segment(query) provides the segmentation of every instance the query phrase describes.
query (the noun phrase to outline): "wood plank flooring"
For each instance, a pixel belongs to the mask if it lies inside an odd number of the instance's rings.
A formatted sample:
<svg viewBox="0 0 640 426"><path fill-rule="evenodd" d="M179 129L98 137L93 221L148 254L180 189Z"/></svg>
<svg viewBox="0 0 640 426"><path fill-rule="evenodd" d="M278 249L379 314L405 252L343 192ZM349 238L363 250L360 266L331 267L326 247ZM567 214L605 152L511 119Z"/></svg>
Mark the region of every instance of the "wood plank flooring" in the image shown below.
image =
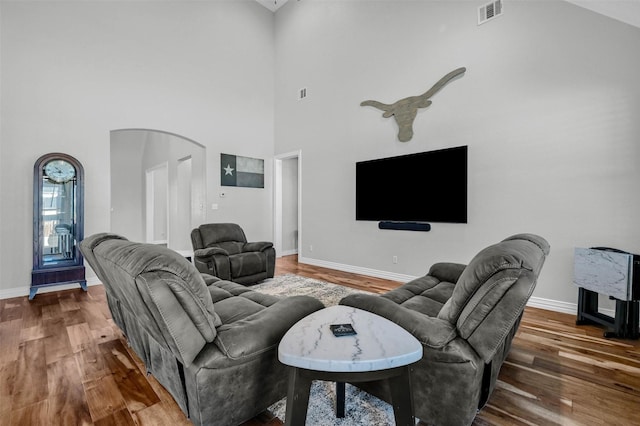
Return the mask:
<svg viewBox="0 0 640 426"><path fill-rule="evenodd" d="M80 289L38 294L32 302L25 297L0 300L0 425L190 425L172 398L152 376L146 376L141 361L132 351L111 319L102 286L91 286L86 294ZM575 326L575 316L527 307L524 317L508 358L501 371L498 384L487 405L476 417L473 425L640 425L640 341L602 338L603 329L595 326ZM296 255L277 260L276 274L292 273L347 286L380 293L396 287L401 283L297 263ZM266 412L242 426L281 426L283 422Z"/></svg>

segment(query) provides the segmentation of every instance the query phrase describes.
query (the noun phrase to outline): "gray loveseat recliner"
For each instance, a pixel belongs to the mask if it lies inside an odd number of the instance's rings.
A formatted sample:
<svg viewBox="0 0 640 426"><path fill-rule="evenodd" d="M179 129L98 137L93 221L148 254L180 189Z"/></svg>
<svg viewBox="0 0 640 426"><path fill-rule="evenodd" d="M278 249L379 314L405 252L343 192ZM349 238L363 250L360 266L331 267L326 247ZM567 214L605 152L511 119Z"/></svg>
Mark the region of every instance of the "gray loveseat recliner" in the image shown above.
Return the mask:
<svg viewBox="0 0 640 426"><path fill-rule="evenodd" d="M234 426L252 418L286 395L287 373L277 357L277 347L283 335L298 320L323 307L321 302L309 296L293 296L284 299L248 290L245 286L202 274L182 256L164 247L133 242L114 234L102 233L90 236L81 242L80 250L105 287L109 307L114 321L123 332L132 348L145 364L147 370L169 391L185 414L197 425Z"/></svg>
<svg viewBox="0 0 640 426"><path fill-rule="evenodd" d="M340 303L373 312L398 324L415 336L423 345L423 358L411 367L411 377L415 415L426 424L436 426L462 426L471 424L478 410L484 406L495 386L500 368L506 358L519 325L526 304L535 287L538 276L549 250L547 241L536 235L519 233L479 252L467 266L453 263L438 263L433 265L426 276L418 278L380 296L356 294L343 298ZM384 382L354 384L390 403L389 390Z"/></svg>
<svg viewBox="0 0 640 426"><path fill-rule="evenodd" d="M212 275L224 280L228 280L243 284L253 284L274 276L275 268L275 250L272 242L248 242L244 232L238 224L230 223L213 223L201 225L191 231L192 246L194 250L194 263L199 271Z"/></svg>

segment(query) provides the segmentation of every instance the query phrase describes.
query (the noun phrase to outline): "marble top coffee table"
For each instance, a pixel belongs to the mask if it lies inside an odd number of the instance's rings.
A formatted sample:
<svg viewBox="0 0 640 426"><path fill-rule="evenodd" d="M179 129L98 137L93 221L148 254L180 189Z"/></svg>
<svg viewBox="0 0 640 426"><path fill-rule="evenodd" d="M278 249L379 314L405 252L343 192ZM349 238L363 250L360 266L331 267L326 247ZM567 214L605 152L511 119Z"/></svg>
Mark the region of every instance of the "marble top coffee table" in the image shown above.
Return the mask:
<svg viewBox="0 0 640 426"><path fill-rule="evenodd" d="M333 381L337 382L337 416L344 415L344 382L363 382L385 379L389 381L397 426L415 426L409 373L409 366L422 358L422 344L405 330L391 321L366 311L351 307L338 305L326 308L311 314L298 322L287 332L279 344L278 353L279 360L284 364L291 366L286 412L286 425L305 425L311 381L315 379ZM329 326L350 323L357 334L336 337Z"/></svg>

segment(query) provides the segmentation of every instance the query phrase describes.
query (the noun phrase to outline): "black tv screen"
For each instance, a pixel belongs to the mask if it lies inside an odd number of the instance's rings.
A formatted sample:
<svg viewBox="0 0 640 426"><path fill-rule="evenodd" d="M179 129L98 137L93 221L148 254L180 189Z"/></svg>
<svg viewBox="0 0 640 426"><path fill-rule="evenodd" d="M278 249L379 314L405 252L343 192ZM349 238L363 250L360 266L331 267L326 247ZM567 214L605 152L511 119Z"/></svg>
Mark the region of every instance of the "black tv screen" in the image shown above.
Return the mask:
<svg viewBox="0 0 640 426"><path fill-rule="evenodd" d="M366 161L356 162L356 220L467 223L467 145L452 148Z"/></svg>

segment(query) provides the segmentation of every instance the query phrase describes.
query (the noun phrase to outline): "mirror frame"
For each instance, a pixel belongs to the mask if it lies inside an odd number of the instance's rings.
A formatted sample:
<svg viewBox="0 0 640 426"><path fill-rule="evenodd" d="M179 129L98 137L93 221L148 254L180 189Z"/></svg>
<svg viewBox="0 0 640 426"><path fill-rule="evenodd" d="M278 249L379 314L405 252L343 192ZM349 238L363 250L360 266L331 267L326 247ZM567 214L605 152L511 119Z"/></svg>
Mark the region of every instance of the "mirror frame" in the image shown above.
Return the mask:
<svg viewBox="0 0 640 426"><path fill-rule="evenodd" d="M61 153L49 153L40 157L34 164L33 199L33 261L32 278L29 296L29 301L34 298L39 288L58 285L78 283L84 291L87 291L84 262L83 257L77 244L83 239L84 229L84 171L80 162L72 156ZM44 197L43 192L45 175L44 168L47 163L56 160L62 160L71 164L75 169L75 176L73 180L75 192L75 208L73 213L74 241L72 258L55 264L46 265L43 259L44 233L43 201Z"/></svg>

